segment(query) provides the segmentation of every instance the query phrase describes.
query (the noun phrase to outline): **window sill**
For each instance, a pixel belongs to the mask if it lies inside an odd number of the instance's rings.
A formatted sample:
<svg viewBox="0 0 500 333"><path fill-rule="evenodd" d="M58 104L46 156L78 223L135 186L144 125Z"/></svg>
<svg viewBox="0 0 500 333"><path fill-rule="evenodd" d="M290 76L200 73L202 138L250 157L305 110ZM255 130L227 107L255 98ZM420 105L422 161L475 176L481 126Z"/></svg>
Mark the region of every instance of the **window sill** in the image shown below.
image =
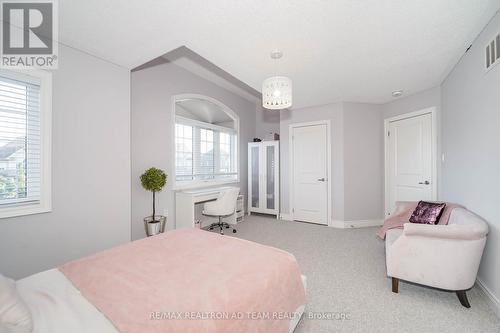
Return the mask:
<svg viewBox="0 0 500 333"><path fill-rule="evenodd" d="M41 203L36 204L20 205L0 208L0 219L7 218L18 217L28 215L44 213L51 212L52 210L50 205L44 205Z"/></svg>
<svg viewBox="0 0 500 333"><path fill-rule="evenodd" d="M177 184L173 186L173 190L176 191L192 189L205 188L213 187L215 186L233 184L240 183L239 179L235 180L215 181L198 182L186 184L181 184L175 183Z"/></svg>

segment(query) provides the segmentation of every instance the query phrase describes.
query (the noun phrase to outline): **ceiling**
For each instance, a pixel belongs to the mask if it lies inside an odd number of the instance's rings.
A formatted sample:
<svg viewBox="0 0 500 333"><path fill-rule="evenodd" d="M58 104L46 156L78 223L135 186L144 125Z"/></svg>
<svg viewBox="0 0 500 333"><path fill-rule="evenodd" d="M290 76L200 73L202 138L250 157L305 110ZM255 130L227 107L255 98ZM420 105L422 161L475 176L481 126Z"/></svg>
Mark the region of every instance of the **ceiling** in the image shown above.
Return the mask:
<svg viewBox="0 0 500 333"><path fill-rule="evenodd" d="M258 0L250 1L216 0L125 1L115 0L59 0L59 35L62 42L130 69L134 68L181 46L185 46L259 92L262 80L276 73L291 76L294 86L294 108L343 101L382 103L392 100L391 91L403 89L406 95L439 85L482 29L500 7L500 0L424 0L412 1L390 0ZM277 64L268 56L273 49L283 50L284 56Z"/></svg>
<svg viewBox="0 0 500 333"><path fill-rule="evenodd" d="M240 80L186 47L182 46L165 54L161 58L196 74L201 77L252 102L259 102L261 98L261 92L249 86ZM158 63L157 59L156 59L139 67L148 67L148 65Z"/></svg>
<svg viewBox="0 0 500 333"><path fill-rule="evenodd" d="M210 101L198 99L186 99L176 103L176 115L178 115L191 119L212 124L221 124L231 128L233 125L233 119L227 114L219 106L212 103Z"/></svg>

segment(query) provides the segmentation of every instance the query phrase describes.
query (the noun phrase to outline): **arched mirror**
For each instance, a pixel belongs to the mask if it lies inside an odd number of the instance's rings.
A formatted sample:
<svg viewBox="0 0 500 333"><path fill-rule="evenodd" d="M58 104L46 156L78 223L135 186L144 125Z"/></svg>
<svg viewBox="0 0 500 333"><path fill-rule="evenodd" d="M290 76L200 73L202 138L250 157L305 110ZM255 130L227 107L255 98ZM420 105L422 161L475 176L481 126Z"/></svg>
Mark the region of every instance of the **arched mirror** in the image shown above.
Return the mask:
<svg viewBox="0 0 500 333"><path fill-rule="evenodd" d="M174 97L175 123L175 188L206 186L224 183L239 181L238 153L239 131L239 117L228 107L216 100L206 96L189 94Z"/></svg>

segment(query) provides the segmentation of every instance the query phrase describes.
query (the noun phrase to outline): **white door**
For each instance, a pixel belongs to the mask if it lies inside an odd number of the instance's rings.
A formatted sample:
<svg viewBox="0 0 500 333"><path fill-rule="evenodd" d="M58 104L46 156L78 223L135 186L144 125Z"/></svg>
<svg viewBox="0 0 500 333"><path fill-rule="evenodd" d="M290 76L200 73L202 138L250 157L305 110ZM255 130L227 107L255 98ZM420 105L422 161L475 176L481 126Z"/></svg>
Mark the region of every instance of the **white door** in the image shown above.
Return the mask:
<svg viewBox="0 0 500 333"><path fill-rule="evenodd" d="M327 158L328 154L327 149L327 141L328 137L326 124L297 127L293 127L292 138L292 213L294 220L324 224L328 224L327 218L328 214L328 199Z"/></svg>
<svg viewBox="0 0 500 333"><path fill-rule="evenodd" d="M434 165L433 151L432 114L429 113L412 117L389 122L386 145L387 157L388 193L387 216L395 210L395 201L406 201L435 200L436 196L433 175L433 163Z"/></svg>

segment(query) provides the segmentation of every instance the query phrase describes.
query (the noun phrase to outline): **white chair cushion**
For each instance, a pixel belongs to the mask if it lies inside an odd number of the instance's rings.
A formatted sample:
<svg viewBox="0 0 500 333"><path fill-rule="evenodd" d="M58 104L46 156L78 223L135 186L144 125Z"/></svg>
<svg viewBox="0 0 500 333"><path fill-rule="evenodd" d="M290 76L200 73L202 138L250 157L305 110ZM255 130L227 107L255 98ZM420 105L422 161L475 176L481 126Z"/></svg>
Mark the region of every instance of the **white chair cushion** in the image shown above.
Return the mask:
<svg viewBox="0 0 500 333"><path fill-rule="evenodd" d="M225 216L233 214L235 211L237 198L239 194L240 189L235 187L230 188L221 192L217 200L210 202L204 204L203 214L211 216Z"/></svg>
<svg viewBox="0 0 500 333"><path fill-rule="evenodd" d="M0 332L19 333L23 333L32 332L33 326L32 317L28 307L21 298L17 291L15 281L7 278L0 274Z"/></svg>

